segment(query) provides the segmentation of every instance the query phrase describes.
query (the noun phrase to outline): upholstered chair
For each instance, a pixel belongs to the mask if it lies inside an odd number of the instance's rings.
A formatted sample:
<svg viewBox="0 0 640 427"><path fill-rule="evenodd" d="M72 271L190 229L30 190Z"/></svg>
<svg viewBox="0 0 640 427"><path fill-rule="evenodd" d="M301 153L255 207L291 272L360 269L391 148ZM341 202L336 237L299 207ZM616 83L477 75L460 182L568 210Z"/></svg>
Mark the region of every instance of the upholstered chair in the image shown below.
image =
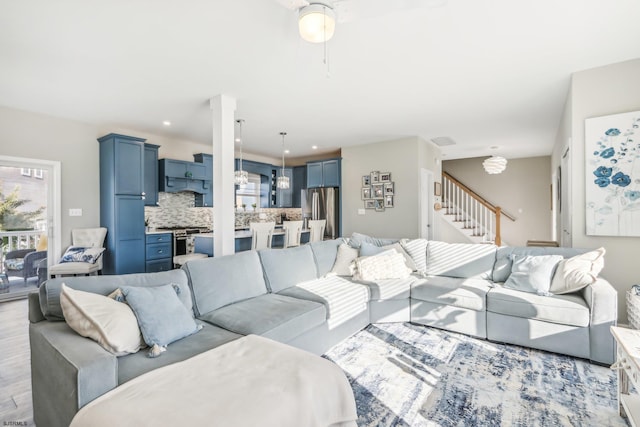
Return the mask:
<svg viewBox="0 0 640 427"><path fill-rule="evenodd" d="M263 222L265 223L252 222L250 225L250 229L252 233L252 237L251 250L257 250L267 248L271 248L272 242L272 238L275 227L275 222Z"/></svg>
<svg viewBox="0 0 640 427"><path fill-rule="evenodd" d="M85 257L86 261L79 260L71 261L64 261L49 267L48 272L50 277L54 277L70 275L97 275L100 270L101 272L103 265L101 253L95 260L90 257ZM66 258L72 248L104 248L104 243L107 231L103 226L99 228L92 228L76 229L72 230L72 245L67 251L61 260Z"/></svg>
<svg viewBox="0 0 640 427"><path fill-rule="evenodd" d="M310 237L309 242L315 242L323 240L326 224L326 219L321 220L309 220Z"/></svg>
<svg viewBox="0 0 640 427"><path fill-rule="evenodd" d="M284 247L300 246L301 234L303 221L283 221L283 230L285 231L284 242Z"/></svg>

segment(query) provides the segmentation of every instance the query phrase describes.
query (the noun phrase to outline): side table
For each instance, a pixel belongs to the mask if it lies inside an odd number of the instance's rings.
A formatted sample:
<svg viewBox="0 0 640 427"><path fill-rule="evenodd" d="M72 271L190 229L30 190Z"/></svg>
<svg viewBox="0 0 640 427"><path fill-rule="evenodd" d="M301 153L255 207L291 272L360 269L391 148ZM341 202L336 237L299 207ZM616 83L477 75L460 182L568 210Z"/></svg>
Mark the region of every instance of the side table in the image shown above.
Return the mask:
<svg viewBox="0 0 640 427"><path fill-rule="evenodd" d="M636 394L629 394L629 382L631 382L636 390L640 390L640 330L611 326L611 332L617 344L616 361L610 368L618 370L618 394L619 415L628 417L629 423L632 427L640 426L640 396Z"/></svg>

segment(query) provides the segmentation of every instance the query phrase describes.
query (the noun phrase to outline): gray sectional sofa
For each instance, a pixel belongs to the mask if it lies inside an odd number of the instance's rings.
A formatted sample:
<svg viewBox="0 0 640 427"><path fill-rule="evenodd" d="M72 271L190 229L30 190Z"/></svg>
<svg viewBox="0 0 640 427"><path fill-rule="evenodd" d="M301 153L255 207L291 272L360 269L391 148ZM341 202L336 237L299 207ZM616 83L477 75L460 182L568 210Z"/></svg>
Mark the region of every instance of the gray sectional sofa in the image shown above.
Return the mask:
<svg viewBox="0 0 640 427"><path fill-rule="evenodd" d="M47 281L29 299L30 333L34 419L37 425L66 426L81 407L115 387L146 372L193 356L248 334L256 334L320 354L371 323L384 322L412 322L497 341L516 344L584 358L600 363L613 363L615 348L608 328L617 322L617 291L603 278L577 292L565 295L544 296L511 290L501 286L510 272L510 255L516 253L536 255L552 253L570 257L583 251L566 248L500 248L490 245L455 245L418 239L401 241L418 271L407 277L363 282L330 274L344 238L292 248L242 252L234 255L190 261L182 269L165 272L127 275L59 278ZM156 358L148 358L145 351L118 357L108 352L95 342L77 334L65 323L60 303L61 283L71 288L107 295L122 286L156 286L171 283L179 286L181 301L204 327L199 332L170 344L167 352ZM354 246L369 245L382 246L393 242L354 234L349 243Z"/></svg>

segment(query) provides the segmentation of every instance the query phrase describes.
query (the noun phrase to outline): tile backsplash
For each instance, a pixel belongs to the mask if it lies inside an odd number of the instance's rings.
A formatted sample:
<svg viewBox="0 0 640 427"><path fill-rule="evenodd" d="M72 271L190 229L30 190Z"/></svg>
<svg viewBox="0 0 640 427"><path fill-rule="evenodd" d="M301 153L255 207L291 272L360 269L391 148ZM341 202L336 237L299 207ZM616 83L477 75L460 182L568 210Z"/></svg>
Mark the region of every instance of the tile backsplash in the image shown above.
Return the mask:
<svg viewBox="0 0 640 427"><path fill-rule="evenodd" d="M196 227L212 227L214 222L212 207L194 207L195 201L193 193L186 192L174 193L159 192L158 206L145 206L145 217L148 221L151 228L160 228L185 226ZM248 228L250 222L269 221L274 221L284 213L291 220L302 220L301 208L274 208L270 209L260 209L256 212L251 209L247 212L235 212L235 228ZM262 219L258 218L260 213L264 213L266 218Z"/></svg>

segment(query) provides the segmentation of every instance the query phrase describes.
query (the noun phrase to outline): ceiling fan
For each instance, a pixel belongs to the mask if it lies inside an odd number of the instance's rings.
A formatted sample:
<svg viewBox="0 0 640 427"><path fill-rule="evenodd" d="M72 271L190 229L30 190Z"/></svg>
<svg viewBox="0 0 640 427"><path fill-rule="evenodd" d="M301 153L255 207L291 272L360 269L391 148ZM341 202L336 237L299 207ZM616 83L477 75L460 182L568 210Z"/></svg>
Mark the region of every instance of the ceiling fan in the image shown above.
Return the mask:
<svg viewBox="0 0 640 427"><path fill-rule="evenodd" d="M324 43L332 37L335 30L336 22L343 23L350 22L356 19L381 16L394 11L412 9L423 7L438 7L445 4L447 0L322 0L275 0L280 4L293 11L298 11L298 19L300 35L304 40L314 43Z"/></svg>

